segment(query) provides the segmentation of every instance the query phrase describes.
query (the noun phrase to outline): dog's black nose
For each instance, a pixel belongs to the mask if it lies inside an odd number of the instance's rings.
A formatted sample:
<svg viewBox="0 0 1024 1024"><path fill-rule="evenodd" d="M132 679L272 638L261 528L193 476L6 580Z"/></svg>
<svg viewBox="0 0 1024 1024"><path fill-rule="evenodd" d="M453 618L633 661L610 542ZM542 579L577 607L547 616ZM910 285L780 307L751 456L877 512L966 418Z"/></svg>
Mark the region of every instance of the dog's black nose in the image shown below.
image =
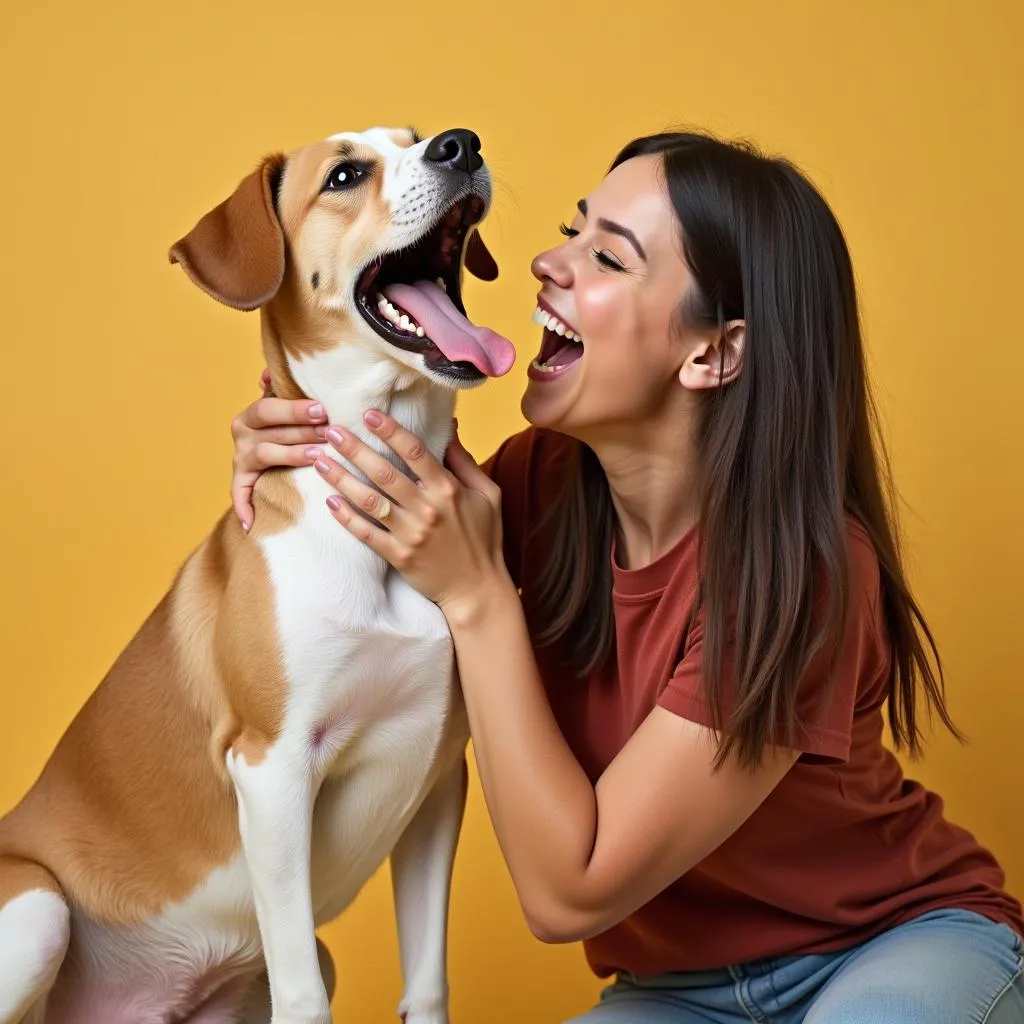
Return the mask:
<svg viewBox="0 0 1024 1024"><path fill-rule="evenodd" d="M481 143L479 137L474 133L465 129L452 129L438 134L431 140L425 151L425 159L446 168L473 173L482 166L483 161L480 155Z"/></svg>

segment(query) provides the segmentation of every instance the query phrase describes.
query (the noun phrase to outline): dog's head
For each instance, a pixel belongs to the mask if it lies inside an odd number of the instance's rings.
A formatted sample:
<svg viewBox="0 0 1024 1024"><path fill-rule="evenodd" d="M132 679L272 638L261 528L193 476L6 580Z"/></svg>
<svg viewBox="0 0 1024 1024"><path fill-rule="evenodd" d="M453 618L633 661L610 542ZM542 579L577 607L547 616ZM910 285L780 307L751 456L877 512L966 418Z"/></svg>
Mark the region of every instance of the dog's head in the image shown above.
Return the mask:
<svg viewBox="0 0 1024 1024"><path fill-rule="evenodd" d="M230 197L203 217L170 251L170 261L180 263L192 280L216 299L239 310L266 309L290 363L337 346L357 344L449 387L466 387L507 372L515 358L509 341L467 320L460 291L463 268L483 280L494 280L498 268L476 230L490 205L490 177L475 133L457 128L422 140L410 129L375 128L361 133L341 133L288 154L269 156L238 187Z"/></svg>

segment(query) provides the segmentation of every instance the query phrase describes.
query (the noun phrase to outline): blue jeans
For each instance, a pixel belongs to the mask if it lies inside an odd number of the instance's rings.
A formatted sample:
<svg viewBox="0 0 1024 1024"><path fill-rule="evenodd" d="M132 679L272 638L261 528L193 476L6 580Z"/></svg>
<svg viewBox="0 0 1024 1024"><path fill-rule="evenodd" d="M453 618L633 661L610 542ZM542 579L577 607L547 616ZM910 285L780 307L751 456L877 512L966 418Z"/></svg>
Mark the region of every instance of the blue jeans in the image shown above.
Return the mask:
<svg viewBox="0 0 1024 1024"><path fill-rule="evenodd" d="M831 954L776 958L708 972L671 974L642 978L625 974L603 992L598 1006L568 1024L878 1024L1024 1024L1024 983L1021 938L1010 928L968 911L944 910L925 914L851 949Z"/></svg>

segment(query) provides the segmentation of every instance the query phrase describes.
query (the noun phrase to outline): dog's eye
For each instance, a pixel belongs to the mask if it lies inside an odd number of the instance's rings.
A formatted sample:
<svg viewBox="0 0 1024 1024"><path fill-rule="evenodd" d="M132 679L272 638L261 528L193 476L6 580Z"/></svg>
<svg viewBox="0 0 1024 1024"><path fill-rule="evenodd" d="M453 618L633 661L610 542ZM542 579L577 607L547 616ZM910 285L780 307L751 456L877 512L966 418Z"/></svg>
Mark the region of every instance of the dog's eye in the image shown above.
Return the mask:
<svg viewBox="0 0 1024 1024"><path fill-rule="evenodd" d="M346 163L336 166L330 173L324 186L324 191L336 191L348 189L356 185L365 172L362 168L350 163Z"/></svg>

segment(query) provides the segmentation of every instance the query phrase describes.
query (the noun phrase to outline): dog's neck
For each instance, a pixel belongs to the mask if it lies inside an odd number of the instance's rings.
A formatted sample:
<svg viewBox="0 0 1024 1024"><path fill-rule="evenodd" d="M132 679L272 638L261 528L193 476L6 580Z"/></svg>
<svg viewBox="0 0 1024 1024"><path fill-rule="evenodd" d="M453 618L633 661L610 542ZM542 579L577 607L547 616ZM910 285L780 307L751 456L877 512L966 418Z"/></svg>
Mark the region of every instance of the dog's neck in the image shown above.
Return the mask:
<svg viewBox="0 0 1024 1024"><path fill-rule="evenodd" d="M272 303L262 313L263 348L276 396L288 399L310 398L324 405L330 424L342 426L406 471L398 456L367 429L362 416L372 408L388 414L423 442L435 457L441 460L451 436L451 423L455 405L455 393L433 383L420 374L346 334L359 329L341 317L325 317L314 324L281 315Z"/></svg>

